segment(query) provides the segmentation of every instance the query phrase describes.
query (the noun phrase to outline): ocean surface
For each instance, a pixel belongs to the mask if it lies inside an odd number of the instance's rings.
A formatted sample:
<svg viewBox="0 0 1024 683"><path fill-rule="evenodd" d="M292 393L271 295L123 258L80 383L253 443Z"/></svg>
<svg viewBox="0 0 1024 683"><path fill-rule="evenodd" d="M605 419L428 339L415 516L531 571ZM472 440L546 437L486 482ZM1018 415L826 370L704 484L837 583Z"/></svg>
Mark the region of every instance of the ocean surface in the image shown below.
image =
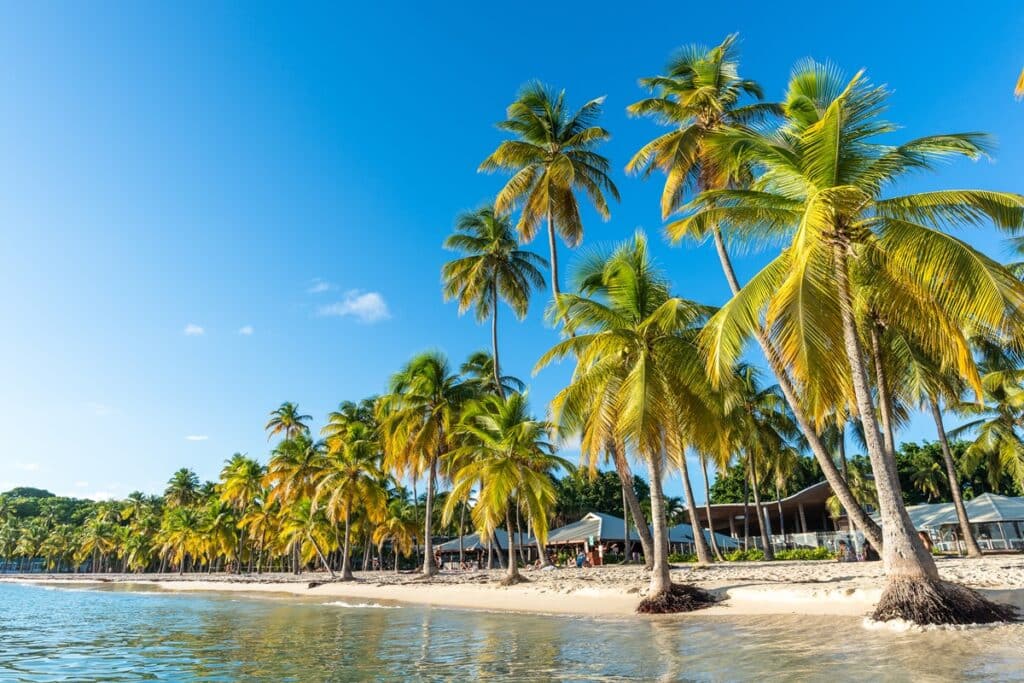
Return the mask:
<svg viewBox="0 0 1024 683"><path fill-rule="evenodd" d="M221 594L174 594L121 585L92 589L0 584L0 681L316 681L411 680L470 681L479 679L538 681L642 680L683 681L979 681L1024 680L1024 625L949 631L898 631L868 628L859 619L810 617L690 617L608 619L555 617L365 604L352 602Z"/></svg>

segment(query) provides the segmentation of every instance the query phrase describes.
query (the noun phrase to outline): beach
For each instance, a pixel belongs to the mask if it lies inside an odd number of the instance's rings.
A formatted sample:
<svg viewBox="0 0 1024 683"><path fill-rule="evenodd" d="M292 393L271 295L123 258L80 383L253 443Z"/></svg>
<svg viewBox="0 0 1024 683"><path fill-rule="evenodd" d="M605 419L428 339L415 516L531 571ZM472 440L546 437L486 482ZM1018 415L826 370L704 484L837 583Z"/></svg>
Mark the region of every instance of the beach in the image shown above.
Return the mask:
<svg viewBox="0 0 1024 683"><path fill-rule="evenodd" d="M647 590L647 573L638 566L610 566L584 569L568 568L523 571L528 582L509 587L500 586L503 570L445 571L426 582L415 573L357 572L355 581L332 581L326 573L238 575L232 574L32 574L4 576L2 580L46 584L136 583L167 591L211 591L273 594L379 604L400 603L449 608L591 616L619 616L632 614ZM839 563L828 561L726 562L709 566L678 566L671 571L674 582L691 583L714 593L722 602L700 611L700 615L811 615L866 616L880 596L885 581L882 562ZM1024 609L1024 556L1006 555L979 559L938 559L941 578L979 589L992 598Z"/></svg>

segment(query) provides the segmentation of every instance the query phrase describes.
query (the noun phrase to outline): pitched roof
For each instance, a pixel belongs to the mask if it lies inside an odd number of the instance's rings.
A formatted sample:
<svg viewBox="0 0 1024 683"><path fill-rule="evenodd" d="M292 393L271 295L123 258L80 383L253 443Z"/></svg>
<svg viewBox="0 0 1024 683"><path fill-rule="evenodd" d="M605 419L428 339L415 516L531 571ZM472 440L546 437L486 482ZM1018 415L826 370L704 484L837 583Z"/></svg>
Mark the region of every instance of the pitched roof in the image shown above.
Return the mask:
<svg viewBox="0 0 1024 683"><path fill-rule="evenodd" d="M592 536L596 542L605 541L616 541L621 542L625 540L625 520L612 515L596 512L590 512L578 521L550 531L548 537L548 544L571 544L588 542ZM693 543L694 539L692 528L689 524L680 524L669 529L670 543ZM734 547L738 544L730 537L716 533L716 539L723 547ZM639 540L634 528L630 528L630 539ZM706 539L710 541L710 533L705 528L704 533Z"/></svg>
<svg viewBox="0 0 1024 683"><path fill-rule="evenodd" d="M986 493L964 502L968 519L972 523L980 523L1010 521L1024 521L1024 498L1003 496L991 493ZM915 528L920 529L936 529L942 526L958 524L955 506L951 503L921 504L907 507L907 511Z"/></svg>
<svg viewBox="0 0 1024 683"><path fill-rule="evenodd" d="M481 549L486 549L487 542L478 533L474 533L463 536L463 547L465 551L475 551ZM503 529L496 529L494 533L496 549L508 549L508 534ZM456 538L434 547L436 550L443 553L459 552L459 539ZM522 544L528 544L532 542L532 537L524 532L521 534L513 534L517 547Z"/></svg>

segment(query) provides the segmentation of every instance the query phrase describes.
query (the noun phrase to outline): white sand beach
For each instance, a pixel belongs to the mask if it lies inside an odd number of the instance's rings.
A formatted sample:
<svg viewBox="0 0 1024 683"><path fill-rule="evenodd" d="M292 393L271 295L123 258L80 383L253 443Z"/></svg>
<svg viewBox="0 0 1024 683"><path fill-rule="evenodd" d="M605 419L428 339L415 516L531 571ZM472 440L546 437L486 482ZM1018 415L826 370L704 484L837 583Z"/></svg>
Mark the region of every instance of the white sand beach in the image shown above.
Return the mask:
<svg viewBox="0 0 1024 683"><path fill-rule="evenodd" d="M405 603L453 608L582 615L631 615L648 588L646 574L641 568L616 566L584 569L562 568L550 571L525 571L528 582L511 587L500 586L501 571L444 572L427 582L412 573L356 572L356 581L333 581L324 573L245 575L211 574L12 575L2 580L51 584L128 583L145 585L168 591L223 591L286 595L367 603ZM867 615L881 594L884 578L882 563L782 562L723 563L707 567L681 566L672 571L674 581L693 583L722 597L721 603L698 613L702 615L794 614L860 616ZM994 599L1014 605L1024 611L1024 557L1017 555L988 556L980 560L939 559L941 577L979 589Z"/></svg>

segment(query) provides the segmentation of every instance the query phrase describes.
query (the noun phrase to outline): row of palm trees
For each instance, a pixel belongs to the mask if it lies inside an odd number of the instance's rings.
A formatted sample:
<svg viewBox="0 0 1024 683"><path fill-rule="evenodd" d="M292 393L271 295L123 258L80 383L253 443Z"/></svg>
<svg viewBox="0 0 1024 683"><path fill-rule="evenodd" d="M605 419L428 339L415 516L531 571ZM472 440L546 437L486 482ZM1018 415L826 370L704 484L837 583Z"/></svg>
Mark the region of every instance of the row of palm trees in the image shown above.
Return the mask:
<svg viewBox="0 0 1024 683"><path fill-rule="evenodd" d="M975 593L940 580L934 560L919 540L903 504L895 463L895 433L912 407L932 412L965 537L970 535L942 418L943 407L970 399L981 406L1001 382L984 367L989 348L1012 357L1021 346L1023 287L1014 272L949 233L950 229L989 225L1011 232L1024 227L1024 198L1014 193L979 190L944 190L900 195L892 190L909 173L933 170L948 158L984 158L991 143L978 133L932 135L892 145L882 140L896 128L881 117L889 94L859 73L849 80L831 65L806 60L795 67L781 102L764 102L762 88L739 74L735 35L714 48L688 47L674 57L663 74L640 81L650 95L627 108L631 115L652 118L669 129L638 150L625 169L644 177L665 174L660 210L671 242L712 240L733 297L717 311L672 295L662 274L653 267L642 233L606 257L588 257L578 270L573 293L561 293L556 235L572 248L583 240L578 195L585 195L603 219L609 216L608 197L618 199L608 160L597 151L610 134L598 125L601 98L571 111L563 95L534 82L524 88L498 127L511 134L479 168L511 175L486 214L497 222L520 210L515 226L521 244L530 242L546 221L553 300L548 314L564 335L537 366L568 356L577 362L573 380L552 402L552 416L562 435L581 433L585 457L608 457L621 469L626 451L645 462L651 486L653 538L643 538L653 562L651 596L670 594L661 485L667 464L680 470L692 522L697 523L686 453L724 458L740 452L756 474L758 458L792 448L797 438L812 452L851 523L882 551L889 580L875 616L929 622L1000 620L1009 613ZM871 466L881 526L863 510L824 436L831 430L843 436L851 424L861 433ZM1023 462L1018 451L994 446L1015 441L1018 423L991 419L974 448ZM731 263L734 249L778 249L767 265L743 284ZM749 386L757 373L740 362L750 341L757 343L778 385L767 391ZM710 559L698 534L699 560Z"/></svg>

